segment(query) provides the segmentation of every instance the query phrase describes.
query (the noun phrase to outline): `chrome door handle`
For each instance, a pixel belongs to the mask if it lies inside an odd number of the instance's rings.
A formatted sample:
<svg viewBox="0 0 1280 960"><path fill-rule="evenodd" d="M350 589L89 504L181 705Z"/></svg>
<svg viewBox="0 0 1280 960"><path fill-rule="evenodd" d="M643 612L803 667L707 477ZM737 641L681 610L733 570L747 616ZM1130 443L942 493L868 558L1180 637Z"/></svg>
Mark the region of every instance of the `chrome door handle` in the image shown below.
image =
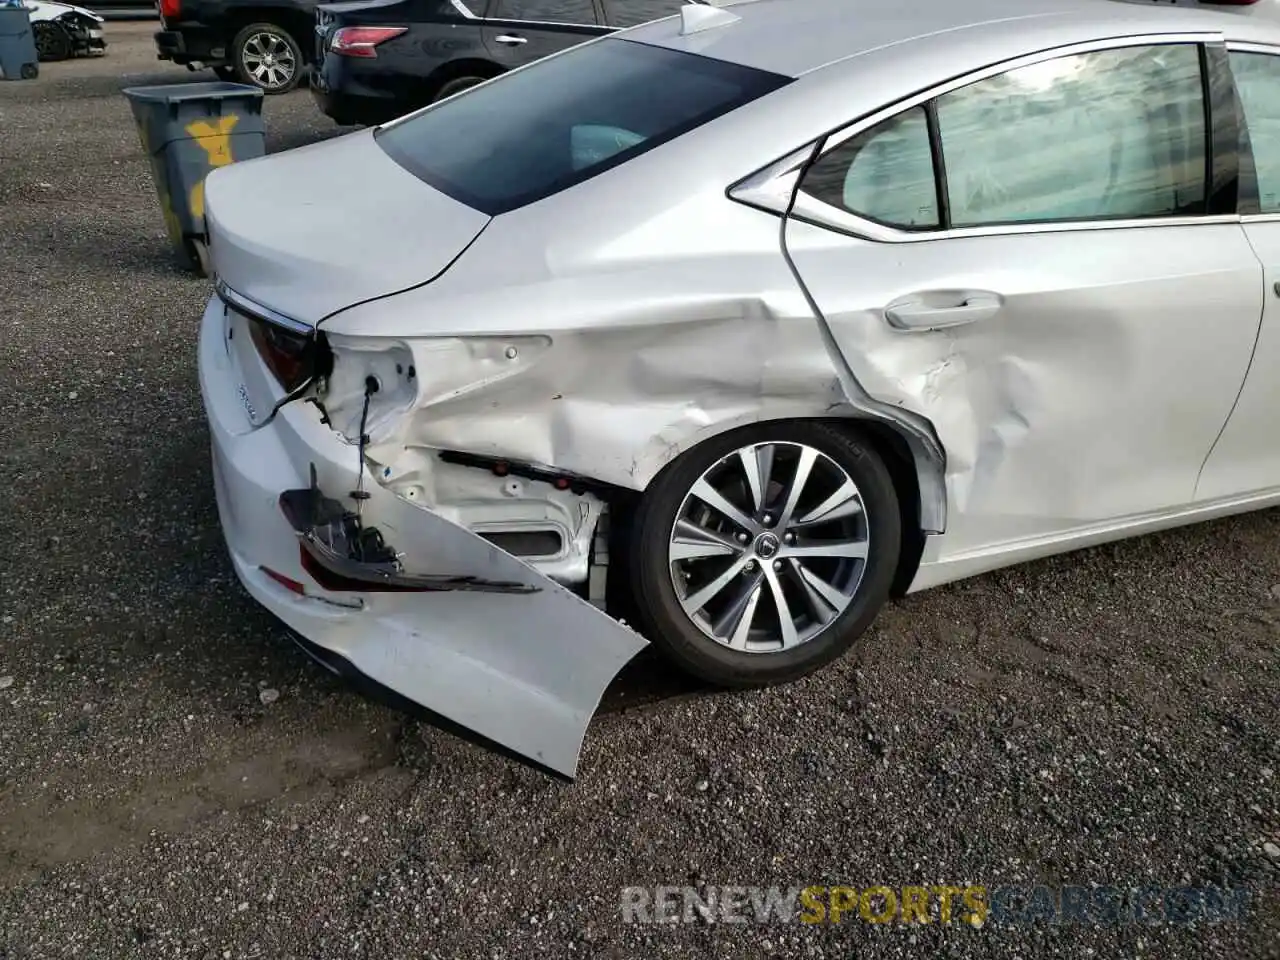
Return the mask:
<svg viewBox="0 0 1280 960"><path fill-rule="evenodd" d="M504 34L494 38L495 42L507 45L519 45L527 43L527 38L516 35L508 35Z"/></svg>
<svg viewBox="0 0 1280 960"><path fill-rule="evenodd" d="M914 295L895 302L885 308L885 317L891 325L900 330L909 331L926 331L958 326L986 319L998 313L1002 306L1002 298L995 294L974 292L932 292Z"/></svg>

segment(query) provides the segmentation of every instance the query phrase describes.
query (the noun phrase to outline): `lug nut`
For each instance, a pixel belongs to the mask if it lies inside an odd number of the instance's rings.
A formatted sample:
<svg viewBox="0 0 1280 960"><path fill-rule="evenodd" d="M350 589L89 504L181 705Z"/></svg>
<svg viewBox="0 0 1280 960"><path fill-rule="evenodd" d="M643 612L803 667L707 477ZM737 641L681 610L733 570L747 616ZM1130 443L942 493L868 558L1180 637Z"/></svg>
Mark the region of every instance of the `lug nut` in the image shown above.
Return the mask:
<svg viewBox="0 0 1280 960"><path fill-rule="evenodd" d="M748 560L744 566L744 571L749 572L754 571L755 567L755 562L752 560Z"/></svg>
<svg viewBox="0 0 1280 960"><path fill-rule="evenodd" d="M789 532L784 535L783 540L785 544L794 544L796 539L795 534Z"/></svg>
<svg viewBox="0 0 1280 960"><path fill-rule="evenodd" d="M767 526L772 524L774 520L773 516L767 513L763 515L762 520L763 524Z"/></svg>
<svg viewBox="0 0 1280 960"><path fill-rule="evenodd" d="M745 544L749 539L748 534L744 532L737 533L737 539L739 543Z"/></svg>

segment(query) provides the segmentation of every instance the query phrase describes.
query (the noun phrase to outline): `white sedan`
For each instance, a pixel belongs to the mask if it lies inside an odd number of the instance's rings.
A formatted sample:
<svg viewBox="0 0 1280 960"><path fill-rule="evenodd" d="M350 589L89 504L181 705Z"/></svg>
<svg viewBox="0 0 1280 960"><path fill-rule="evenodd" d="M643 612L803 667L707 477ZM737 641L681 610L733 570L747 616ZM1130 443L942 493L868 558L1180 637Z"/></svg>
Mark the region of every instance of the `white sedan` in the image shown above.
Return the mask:
<svg viewBox="0 0 1280 960"><path fill-rule="evenodd" d="M216 289L203 318L199 363L222 526L239 579L329 667L393 690L474 737L559 775L573 776L586 726L608 682L649 641L680 666L720 685L764 684L806 675L849 650L891 596L1109 540L1280 504L1280 24L1233 9L1097 0L763 0L702 6L552 56L377 129L214 171L205 190Z"/></svg>

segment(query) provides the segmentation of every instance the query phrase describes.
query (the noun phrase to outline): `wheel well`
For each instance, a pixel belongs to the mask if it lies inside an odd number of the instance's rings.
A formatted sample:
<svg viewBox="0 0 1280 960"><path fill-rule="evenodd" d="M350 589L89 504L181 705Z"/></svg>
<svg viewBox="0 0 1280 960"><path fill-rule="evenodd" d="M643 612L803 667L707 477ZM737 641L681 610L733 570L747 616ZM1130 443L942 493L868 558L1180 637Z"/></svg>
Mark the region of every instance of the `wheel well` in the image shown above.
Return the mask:
<svg viewBox="0 0 1280 960"><path fill-rule="evenodd" d="M482 59L461 59L447 62L432 73L426 83L425 94L432 99L450 81L464 77L479 77L487 79L497 76L506 71L498 65Z"/></svg>
<svg viewBox="0 0 1280 960"><path fill-rule="evenodd" d="M264 23L277 26L287 31L300 48L305 64L313 51L307 44L314 31L314 20L294 10L286 8L262 7L250 7L231 11L227 16L228 32L226 40L227 46L227 62L233 61L230 46L238 32L248 25L255 23Z"/></svg>
<svg viewBox="0 0 1280 960"><path fill-rule="evenodd" d="M842 418L828 421L830 425L844 432L858 435L872 446L885 464L897 494L901 519L902 541L898 565L891 589L891 597L901 597L905 594L918 569L923 553L926 538L922 528L920 507L921 491L914 461L906 439L890 425L875 420Z"/></svg>
<svg viewBox="0 0 1280 960"><path fill-rule="evenodd" d="M921 521L921 490L914 460L906 438L889 424L862 418L832 418L825 421L828 425L869 443L885 464L898 497L902 536L901 548L890 596L897 598L905 595L919 568L926 540ZM611 613L636 622L630 590L620 588L631 581L628 544L632 535L632 522L643 492L619 488L605 498L609 505L610 521L608 541L610 572L607 581L607 606ZM664 466L664 471L672 467L674 460Z"/></svg>

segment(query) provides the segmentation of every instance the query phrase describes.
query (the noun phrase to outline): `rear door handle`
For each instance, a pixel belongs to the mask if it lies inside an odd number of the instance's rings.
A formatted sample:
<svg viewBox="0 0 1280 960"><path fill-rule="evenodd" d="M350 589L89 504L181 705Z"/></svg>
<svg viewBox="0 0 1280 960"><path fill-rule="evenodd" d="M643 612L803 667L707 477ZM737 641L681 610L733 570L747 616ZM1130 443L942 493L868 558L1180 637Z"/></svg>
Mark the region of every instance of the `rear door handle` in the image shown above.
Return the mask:
<svg viewBox="0 0 1280 960"><path fill-rule="evenodd" d="M885 307L885 317L893 327L906 331L927 331L964 325L992 317L1000 311L1003 301L999 295L985 292L939 291L911 295Z"/></svg>
<svg viewBox="0 0 1280 960"><path fill-rule="evenodd" d="M527 43L527 38L517 35L504 34L494 38L497 43L514 46Z"/></svg>

